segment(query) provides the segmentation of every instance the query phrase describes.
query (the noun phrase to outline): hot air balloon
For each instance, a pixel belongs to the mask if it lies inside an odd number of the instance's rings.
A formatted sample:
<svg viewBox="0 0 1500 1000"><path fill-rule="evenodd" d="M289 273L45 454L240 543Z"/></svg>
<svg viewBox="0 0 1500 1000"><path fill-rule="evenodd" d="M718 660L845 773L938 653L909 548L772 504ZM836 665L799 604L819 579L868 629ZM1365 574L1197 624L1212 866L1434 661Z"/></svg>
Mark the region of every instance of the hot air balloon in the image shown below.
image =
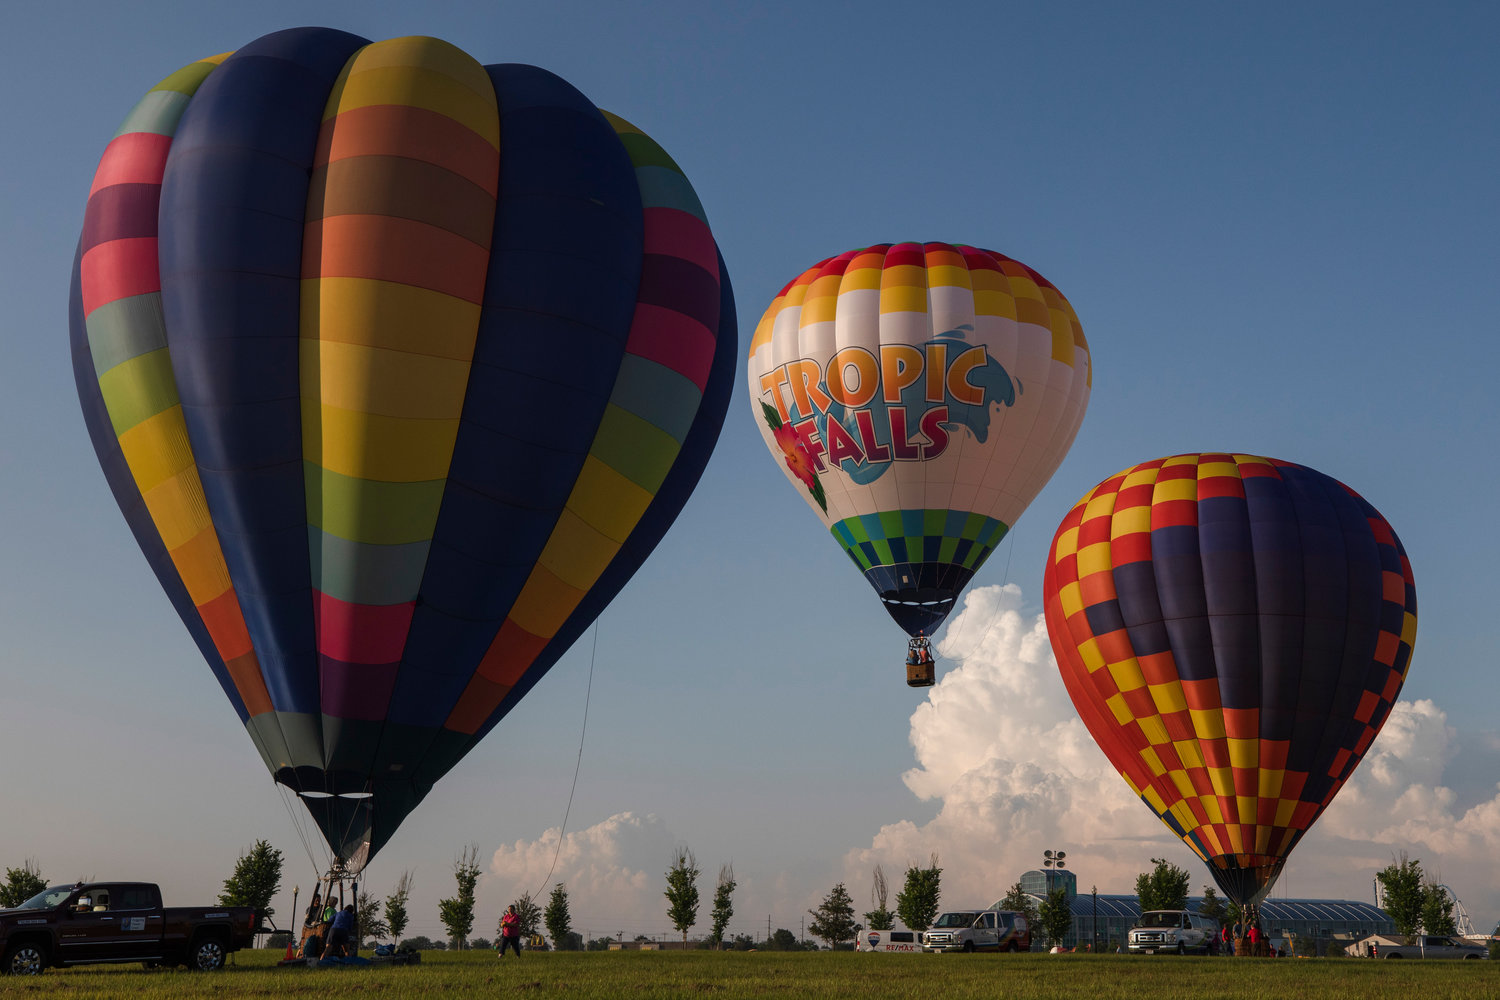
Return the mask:
<svg viewBox="0 0 1500 1000"><path fill-rule="evenodd" d="M750 350L748 377L753 416L774 459L879 596L890 615L908 635L908 684L924 687L934 682L928 639L952 610L957 596L1058 467L1076 435L1088 401L1092 371L1088 346L1074 311L1060 292L1037 272L1002 254L963 245L903 243L878 245L824 260L798 276L778 294L757 325Z"/></svg>
<svg viewBox="0 0 1500 1000"><path fill-rule="evenodd" d="M420 36L373 42L340 31L310 27L267 34L234 53L190 63L144 95L105 150L89 195L72 283L71 342L79 397L102 470L139 545L276 781L301 797L341 865L358 872L444 773L514 708L647 558L693 489L717 438L732 387L736 335L732 290L702 208L683 172L654 141L543 68L481 64L447 42Z"/></svg>
<svg viewBox="0 0 1500 1000"><path fill-rule="evenodd" d="M1388 716L1407 673L1415 637L1417 608L1411 567L1400 542L1385 519L1352 489L1318 471L1284 461L1247 455L1207 453L1174 456L1127 468L1088 492L1062 521L1051 547L1044 580L1045 618L1065 687L1097 743L1135 793L1204 861L1227 897L1252 908L1267 894L1289 855L1354 770Z"/></svg>

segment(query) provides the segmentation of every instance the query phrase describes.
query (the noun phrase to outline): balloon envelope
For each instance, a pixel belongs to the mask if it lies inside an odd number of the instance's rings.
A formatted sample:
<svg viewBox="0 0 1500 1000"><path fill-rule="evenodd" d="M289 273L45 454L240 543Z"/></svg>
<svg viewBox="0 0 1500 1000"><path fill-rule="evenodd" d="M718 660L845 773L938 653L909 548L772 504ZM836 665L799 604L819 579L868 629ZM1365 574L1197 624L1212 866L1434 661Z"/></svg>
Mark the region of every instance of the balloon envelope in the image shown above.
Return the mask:
<svg viewBox="0 0 1500 1000"><path fill-rule="evenodd" d="M1083 722L1134 792L1207 863L1219 886L1238 904L1262 900L1289 854L1353 771L1384 723L1406 677L1416 630L1416 599L1410 563L1394 531L1374 508L1348 487L1313 469L1264 457L1209 453L1163 458L1122 471L1086 494L1064 519L1053 541L1044 581L1045 616L1062 677Z"/></svg>
<svg viewBox="0 0 1500 1000"><path fill-rule="evenodd" d="M999 253L961 245L904 243L850 251L811 267L785 287L760 319L750 349L748 376L753 416L774 459L878 594L893 619L911 635L931 634L951 611L958 594L1054 472L1073 441L1087 405L1093 371L1088 346L1074 311L1062 294L1037 272Z"/></svg>
<svg viewBox="0 0 1500 1000"><path fill-rule="evenodd" d="M420 36L373 43L345 32L309 27L278 32L172 74L137 103L104 153L88 200L73 281L71 328L76 381L90 434L110 486L140 546L276 780L300 793L335 853L357 865L373 855L440 776L517 704L648 556L692 490L716 440L732 383L736 339L732 293L701 206L681 170L657 144L544 69L481 64L448 43Z"/></svg>

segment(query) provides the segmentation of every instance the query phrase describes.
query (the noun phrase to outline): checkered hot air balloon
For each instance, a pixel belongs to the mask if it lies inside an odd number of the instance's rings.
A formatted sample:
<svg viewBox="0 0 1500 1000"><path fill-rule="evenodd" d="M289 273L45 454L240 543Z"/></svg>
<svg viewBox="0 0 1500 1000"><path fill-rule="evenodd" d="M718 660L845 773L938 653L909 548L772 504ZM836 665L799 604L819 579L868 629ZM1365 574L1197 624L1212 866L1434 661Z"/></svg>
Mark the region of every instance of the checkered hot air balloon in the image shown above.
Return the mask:
<svg viewBox="0 0 1500 1000"><path fill-rule="evenodd" d="M1045 617L1063 680L1084 723L1133 791L1203 860L1229 899L1252 907L1266 895L1291 852L1350 776L1384 723L1407 675L1416 631L1417 607L1411 565L1386 519L1357 493L1321 472L1287 462L1242 454L1177 455L1128 468L1095 487L1074 506L1055 534L1044 576Z"/></svg>
<svg viewBox="0 0 1500 1000"><path fill-rule="evenodd" d="M821 261L787 285L764 312L751 343L747 375L754 418L772 456L878 595L889 615L914 639L907 672L913 686L932 683L930 656L923 672L914 657L955 606L956 598L1058 467L1076 435L1088 402L1093 371L1089 350L1076 314L1058 289L1034 270L1001 254L964 245L904 243L878 245Z"/></svg>
<svg viewBox="0 0 1500 1000"><path fill-rule="evenodd" d="M681 170L655 142L548 71L525 65L483 65L448 43L420 36L375 42L330 29L302 28L266 35L234 53L192 63L147 92L106 147L90 192L73 280L71 330L77 388L99 462L140 546L276 780L301 796L334 853L356 868L381 847L437 780L510 711L638 569L688 498L716 441L731 388L737 342L732 292L701 205Z"/></svg>

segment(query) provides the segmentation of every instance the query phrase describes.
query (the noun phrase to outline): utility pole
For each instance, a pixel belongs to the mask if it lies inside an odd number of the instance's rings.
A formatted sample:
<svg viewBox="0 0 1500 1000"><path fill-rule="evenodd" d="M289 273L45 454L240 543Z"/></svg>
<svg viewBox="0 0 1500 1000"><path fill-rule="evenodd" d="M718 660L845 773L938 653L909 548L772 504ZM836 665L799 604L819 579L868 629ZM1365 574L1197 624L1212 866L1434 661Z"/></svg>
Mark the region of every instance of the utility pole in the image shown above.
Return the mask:
<svg viewBox="0 0 1500 1000"><path fill-rule="evenodd" d="M771 939L771 923L772 919L770 914L767 917L767 926L766 939L768 946Z"/></svg>

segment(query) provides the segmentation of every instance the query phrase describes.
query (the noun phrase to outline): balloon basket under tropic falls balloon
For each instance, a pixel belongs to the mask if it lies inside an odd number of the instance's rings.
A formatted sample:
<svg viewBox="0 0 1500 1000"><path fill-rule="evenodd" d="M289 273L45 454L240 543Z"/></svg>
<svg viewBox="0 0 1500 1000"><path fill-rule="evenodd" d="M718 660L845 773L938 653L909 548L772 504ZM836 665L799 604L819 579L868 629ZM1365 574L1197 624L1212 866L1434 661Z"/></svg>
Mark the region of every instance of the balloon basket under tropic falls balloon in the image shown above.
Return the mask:
<svg viewBox="0 0 1500 1000"><path fill-rule="evenodd" d="M909 687L927 687L935 684L935 661L930 649L928 638L920 634L909 641L906 663L907 683Z"/></svg>

